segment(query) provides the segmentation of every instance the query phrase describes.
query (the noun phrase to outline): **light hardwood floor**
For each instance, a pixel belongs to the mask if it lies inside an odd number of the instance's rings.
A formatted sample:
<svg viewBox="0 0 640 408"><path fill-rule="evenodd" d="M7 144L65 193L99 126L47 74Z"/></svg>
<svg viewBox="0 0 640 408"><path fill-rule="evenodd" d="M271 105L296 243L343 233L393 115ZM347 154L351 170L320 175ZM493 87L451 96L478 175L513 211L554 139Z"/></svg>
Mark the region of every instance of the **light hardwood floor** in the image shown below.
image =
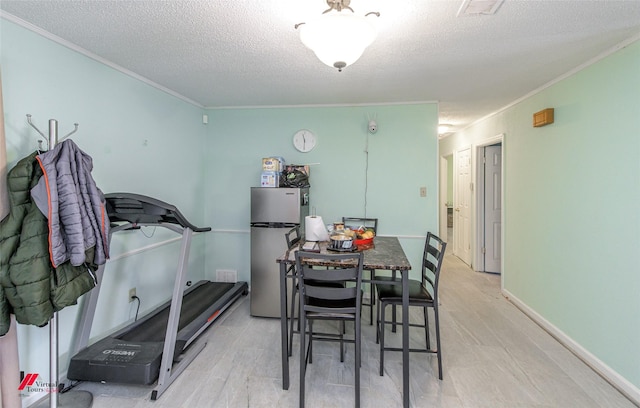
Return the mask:
<svg viewBox="0 0 640 408"><path fill-rule="evenodd" d="M446 256L441 281L441 322L444 380L438 381L435 355L411 354L411 407L452 408L456 407L519 408L529 407L632 408L634 405L510 303L500 293L500 276L474 272L454 256ZM94 408L191 407L298 407L299 351L296 337L291 360L291 388L283 391L281 377L279 320L249 316L249 298L243 298L203 335L208 342L204 350L158 401L149 401L150 387L87 383L80 384L77 388L91 391L94 395ZM349 407L354 405L353 372L353 348L348 346L345 364L339 362L337 343L314 343L314 362L308 367L306 407ZM385 353L385 376L378 376L379 351L373 327L368 324L368 313L363 313L363 361L361 375L362 407L401 407L402 371L400 353L390 352ZM389 343L400 342L399 334L387 333ZM412 336L412 341L423 340L417 330Z"/></svg>

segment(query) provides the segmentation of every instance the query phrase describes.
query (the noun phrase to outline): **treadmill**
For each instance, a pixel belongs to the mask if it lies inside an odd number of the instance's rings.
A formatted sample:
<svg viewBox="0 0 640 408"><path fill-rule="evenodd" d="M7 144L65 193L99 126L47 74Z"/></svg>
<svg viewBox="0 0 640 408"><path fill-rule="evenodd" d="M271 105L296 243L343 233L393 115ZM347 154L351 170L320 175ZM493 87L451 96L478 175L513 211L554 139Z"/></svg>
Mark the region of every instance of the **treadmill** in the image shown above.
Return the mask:
<svg viewBox="0 0 640 408"><path fill-rule="evenodd" d="M105 194L107 212L111 223L110 235L120 231L138 229L142 226L155 226L164 227L182 235L180 256L171 300L163 304L142 318L107 337L87 347L105 266L100 266L96 273L98 284L83 300L80 311L80 327L70 349L71 359L67 374L67 379L80 381L111 382L149 385L158 380L151 396L152 401L158 399L177 377L205 347L206 343L190 344L241 296L248 295L248 286L246 282L228 283L201 280L184 291L192 233L211 231L210 227L195 227L174 206L150 197L129 193Z"/></svg>

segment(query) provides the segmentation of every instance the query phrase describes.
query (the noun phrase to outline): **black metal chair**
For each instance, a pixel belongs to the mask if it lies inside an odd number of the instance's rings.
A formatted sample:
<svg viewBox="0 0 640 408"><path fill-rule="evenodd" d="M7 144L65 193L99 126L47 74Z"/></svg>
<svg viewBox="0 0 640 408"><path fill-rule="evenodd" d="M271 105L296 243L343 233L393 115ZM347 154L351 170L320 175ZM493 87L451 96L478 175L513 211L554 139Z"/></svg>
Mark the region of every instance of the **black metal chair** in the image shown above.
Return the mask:
<svg viewBox="0 0 640 408"><path fill-rule="evenodd" d="M373 229L374 233L377 234L378 228L378 218L349 217L342 217L342 221L346 227L353 229L357 229L360 227L369 228ZM374 285L372 282L376 277L375 270L368 270L369 274L369 279L363 279L363 283L369 283L369 302L363 302L362 306L368 306L370 310L370 324L373 325L373 312L375 304L375 294Z"/></svg>
<svg viewBox="0 0 640 408"><path fill-rule="evenodd" d="M300 407L304 407L305 397L305 377L307 362L312 364L313 341L335 341L340 342L341 363L344 361L344 342L355 344L355 364L354 368L355 380L355 406L360 407L361 328L360 315L362 296L361 286L362 282L363 253L326 254L298 251L296 255L296 266L299 278L300 302ZM339 333L319 333L313 331L313 323L317 320L328 320L341 322ZM354 321L354 338L345 338L344 325L346 321ZM318 282L334 283L339 282L341 286L317 285ZM317 268L329 264L333 267L325 269ZM313 285L306 284L312 279ZM308 335L308 348L306 343Z"/></svg>
<svg viewBox="0 0 640 408"><path fill-rule="evenodd" d="M447 243L437 236L429 232L426 239L422 261L422 276L421 281L409 279L409 305L423 307L424 324L409 323L409 327L423 327L425 331L426 348L414 348L408 350L411 352L420 352L435 353L437 356L439 380L443 380L441 345L439 325L438 290L441 268ZM384 351L402 351L402 348L384 347L386 325L394 324L401 324L398 322L392 323L385 321L385 308L389 305L402 306L402 286L384 283L377 283L376 288L378 299L377 335L376 341L380 343L380 373L382 377L384 370ZM431 349L429 334L428 308L433 308L434 312L436 343L436 350ZM402 316L402 319L409 319L409 316Z"/></svg>
<svg viewBox="0 0 640 408"><path fill-rule="evenodd" d="M300 327L300 323L298 318L297 301L297 297L299 289L297 272L296 271L296 265L292 264L287 270L287 274L291 276L291 299L290 308L287 315L289 320L289 333L288 356L292 356L293 335L299 333ZM288 251L292 251L297 247L301 246L300 226L295 226L285 234L285 238L287 245ZM324 282L307 280L308 284L320 285L336 287L341 287L343 286L341 282ZM297 321L297 328L294 328L294 321Z"/></svg>
<svg viewBox="0 0 640 408"><path fill-rule="evenodd" d="M298 332L299 329L294 331L294 320L296 320L296 300L298 289L295 267L295 264L292 264L287 271L288 274L292 276L291 289L291 305L287 315L290 323L288 350L288 355L291 356L292 352L293 334ZM296 246L299 246L301 239L300 230L300 226L295 226L285 234L285 238L288 251L294 250Z"/></svg>

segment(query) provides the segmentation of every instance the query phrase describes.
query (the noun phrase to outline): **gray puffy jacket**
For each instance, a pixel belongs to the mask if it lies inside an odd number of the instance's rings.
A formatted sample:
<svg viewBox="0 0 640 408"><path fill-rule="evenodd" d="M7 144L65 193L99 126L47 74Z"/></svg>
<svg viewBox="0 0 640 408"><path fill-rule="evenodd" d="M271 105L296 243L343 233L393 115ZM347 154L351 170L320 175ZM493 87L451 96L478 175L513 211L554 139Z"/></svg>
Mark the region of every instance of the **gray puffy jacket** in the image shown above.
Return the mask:
<svg viewBox="0 0 640 408"><path fill-rule="evenodd" d="M37 156L38 161L43 172L43 176L37 185L31 192L32 197L40 210L47 216L49 225L49 250L52 264L55 267L69 260L74 267L85 263L85 251L95 247L93 263L100 265L105 263L108 256L108 242L109 224L104 196L91 176L93 166L91 157L85 153L71 140L67 139L48 151Z"/></svg>

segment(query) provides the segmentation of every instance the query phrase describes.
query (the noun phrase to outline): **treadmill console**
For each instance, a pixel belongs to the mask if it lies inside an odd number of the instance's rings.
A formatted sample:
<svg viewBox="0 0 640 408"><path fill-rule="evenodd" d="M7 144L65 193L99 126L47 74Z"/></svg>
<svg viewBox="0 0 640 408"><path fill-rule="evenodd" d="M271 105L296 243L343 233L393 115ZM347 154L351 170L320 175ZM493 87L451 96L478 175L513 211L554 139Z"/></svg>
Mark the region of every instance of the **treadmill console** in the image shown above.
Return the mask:
<svg viewBox="0 0 640 408"><path fill-rule="evenodd" d="M107 212L111 222L129 222L135 225L140 224L155 224L168 223L177 224L185 228L189 228L196 232L201 232L210 231L211 227L197 227L189 222L175 206L159 200L139 194L129 193L110 193L105 195Z"/></svg>

